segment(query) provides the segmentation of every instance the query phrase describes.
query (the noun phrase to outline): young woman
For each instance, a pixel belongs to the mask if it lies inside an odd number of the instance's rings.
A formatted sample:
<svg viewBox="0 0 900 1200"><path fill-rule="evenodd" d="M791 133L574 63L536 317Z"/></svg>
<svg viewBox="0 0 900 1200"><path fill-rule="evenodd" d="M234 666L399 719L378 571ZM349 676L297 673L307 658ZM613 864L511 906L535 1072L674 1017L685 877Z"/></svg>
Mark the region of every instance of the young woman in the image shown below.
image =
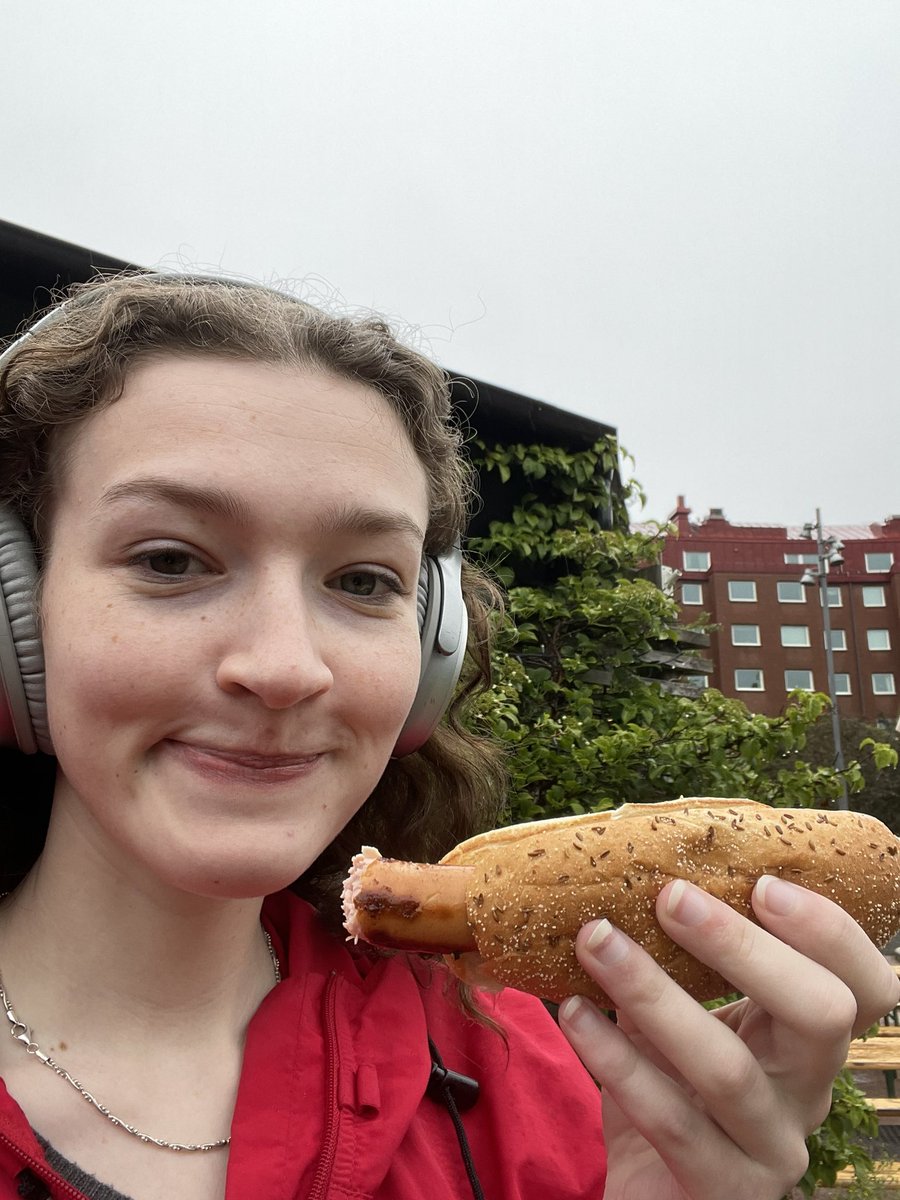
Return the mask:
<svg viewBox="0 0 900 1200"><path fill-rule="evenodd" d="M442 590L445 614L461 603L453 553L463 528L468 485L440 371L396 342L382 323L340 321L266 289L223 281L141 276L91 283L11 348L0 367L0 502L7 508L0 561L15 650L2 656L8 723L21 745L44 755L7 751L0 915L0 996L11 1036L0 1039L0 1196L218 1200L482 1196L495 1200L779 1197L805 1170L804 1136L823 1118L848 1039L895 1003L898 985L861 930L827 900L771 879L756 889L757 928L694 888L666 888L659 900L660 919L673 938L733 979L751 999L712 1015L690 1000L633 944L601 921L582 931L579 955L620 1008L616 1026L584 1003L566 1002L560 1032L535 999L510 991L478 1001L488 1018L473 1019L440 967L352 950L340 935L337 888L351 856L365 840L398 857L430 858L494 819L502 790L494 753L457 724L416 717L439 655L426 631ZM483 672L490 588L468 567L461 584ZM468 1112L439 1101L448 1078ZM604 1087L602 1135L599 1092L568 1042ZM28 542L36 547L38 575L30 578Z"/></svg>

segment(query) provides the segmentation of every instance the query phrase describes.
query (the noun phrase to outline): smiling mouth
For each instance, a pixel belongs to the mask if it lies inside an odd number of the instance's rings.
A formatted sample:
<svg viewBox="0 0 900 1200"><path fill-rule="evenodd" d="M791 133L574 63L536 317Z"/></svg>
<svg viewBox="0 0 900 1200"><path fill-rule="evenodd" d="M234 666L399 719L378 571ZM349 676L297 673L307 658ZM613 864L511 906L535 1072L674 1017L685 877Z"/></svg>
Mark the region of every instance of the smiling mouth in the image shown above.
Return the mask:
<svg viewBox="0 0 900 1200"><path fill-rule="evenodd" d="M261 754L248 750L229 750L170 740L166 744L190 767L204 774L233 781L240 780L259 783L274 783L290 781L308 773L323 757L322 753L299 754Z"/></svg>

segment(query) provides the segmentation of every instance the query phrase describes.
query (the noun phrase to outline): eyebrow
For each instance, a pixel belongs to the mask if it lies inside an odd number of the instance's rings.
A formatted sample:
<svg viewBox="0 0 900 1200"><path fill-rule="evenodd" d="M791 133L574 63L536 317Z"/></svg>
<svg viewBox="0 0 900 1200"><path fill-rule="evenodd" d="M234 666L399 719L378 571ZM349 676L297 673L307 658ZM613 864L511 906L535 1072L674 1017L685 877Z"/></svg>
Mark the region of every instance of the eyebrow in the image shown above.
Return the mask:
<svg viewBox="0 0 900 1200"><path fill-rule="evenodd" d="M190 485L163 477L140 477L111 486L101 496L97 506L126 501L161 501L226 519L240 526L250 525L250 512L248 506L238 497L225 489L212 485Z"/></svg>
<svg viewBox="0 0 900 1200"><path fill-rule="evenodd" d="M315 522L318 532L323 535L346 533L373 536L385 534L397 534L409 537L420 545L424 543L425 533L414 519L401 510L359 507L355 505L337 504L328 506L325 511Z"/></svg>
<svg viewBox="0 0 900 1200"><path fill-rule="evenodd" d="M226 489L213 485L186 484L164 477L140 477L111 486L101 496L97 507L118 502L137 501L163 502L212 515L243 527L251 525L250 508L240 497ZM346 504L331 504L315 520L316 531L323 536L345 533L367 536L397 534L412 538L419 546L424 543L425 533L414 519L401 510L363 507Z"/></svg>

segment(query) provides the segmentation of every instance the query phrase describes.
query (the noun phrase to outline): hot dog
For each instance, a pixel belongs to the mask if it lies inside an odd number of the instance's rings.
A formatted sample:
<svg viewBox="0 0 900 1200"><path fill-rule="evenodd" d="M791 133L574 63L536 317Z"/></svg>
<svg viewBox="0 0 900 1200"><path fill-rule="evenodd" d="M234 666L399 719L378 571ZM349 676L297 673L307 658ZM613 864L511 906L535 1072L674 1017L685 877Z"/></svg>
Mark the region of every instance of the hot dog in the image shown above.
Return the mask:
<svg viewBox="0 0 900 1200"><path fill-rule="evenodd" d="M761 874L774 874L830 897L853 916L877 945L885 944L900 925L900 841L877 819L860 813L776 808L746 800L699 798L643 805L628 804L608 812L522 824L481 834L458 845L437 864L409 864L385 859L369 847L356 857L344 890L345 925L350 935L386 947L447 956L449 967L465 981L485 986L512 986L553 1001L580 993L609 1008L611 1001L579 966L574 951L575 935L585 922L604 915L645 947L676 981L698 1000L711 999L733 990L729 983L669 939L656 921L655 900L666 883L675 878L689 879L753 920L750 893Z"/></svg>

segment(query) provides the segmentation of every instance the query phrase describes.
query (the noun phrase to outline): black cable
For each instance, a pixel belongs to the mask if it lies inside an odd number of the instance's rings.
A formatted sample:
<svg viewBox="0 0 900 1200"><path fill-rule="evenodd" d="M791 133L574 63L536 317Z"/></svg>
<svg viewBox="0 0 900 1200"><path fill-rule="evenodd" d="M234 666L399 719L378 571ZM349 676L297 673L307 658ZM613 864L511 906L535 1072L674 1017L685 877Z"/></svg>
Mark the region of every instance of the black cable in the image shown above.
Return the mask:
<svg viewBox="0 0 900 1200"><path fill-rule="evenodd" d="M455 1082L463 1081L469 1093L474 1086L476 1096L478 1086L476 1082L446 1069L441 1056L435 1044L429 1036L429 1045L433 1067L428 1089L428 1094L442 1101L446 1106L454 1126L467 1174L472 1190L474 1200L485 1200L475 1167L467 1137L453 1091Z"/></svg>

